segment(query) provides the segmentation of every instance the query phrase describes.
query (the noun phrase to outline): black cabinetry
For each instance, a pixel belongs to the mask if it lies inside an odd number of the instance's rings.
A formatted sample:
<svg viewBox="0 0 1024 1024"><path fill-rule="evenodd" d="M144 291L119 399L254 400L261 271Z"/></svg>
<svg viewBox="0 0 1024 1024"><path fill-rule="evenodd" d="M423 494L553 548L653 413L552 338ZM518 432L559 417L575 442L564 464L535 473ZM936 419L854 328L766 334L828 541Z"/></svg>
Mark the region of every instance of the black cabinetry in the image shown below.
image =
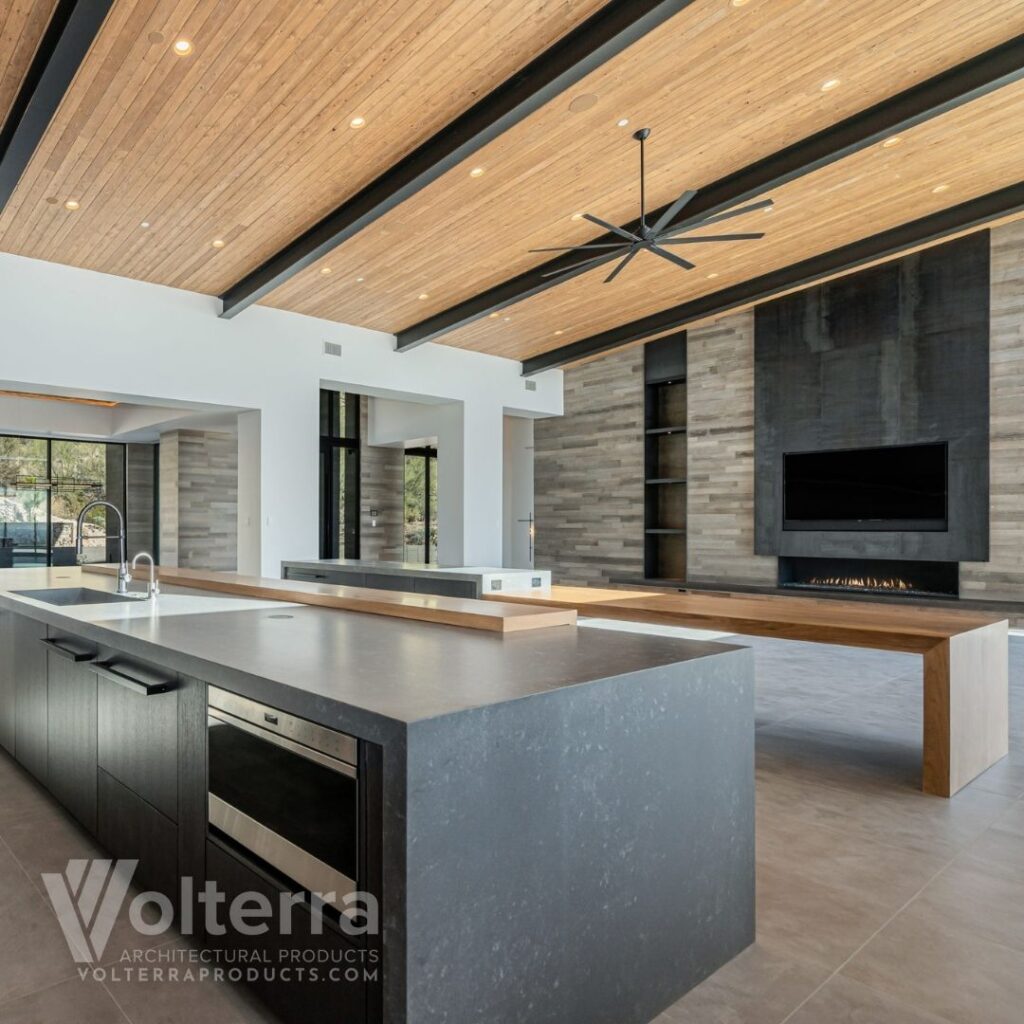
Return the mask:
<svg viewBox="0 0 1024 1024"><path fill-rule="evenodd" d="M96 676L90 665L96 654L96 647L50 629L50 637L43 641L46 661L48 787L55 797L92 833L96 833L97 783Z"/></svg>
<svg viewBox="0 0 1024 1024"><path fill-rule="evenodd" d="M0 744L12 757L15 752L16 682L14 663L14 614L5 610L0 610Z"/></svg>
<svg viewBox="0 0 1024 1024"><path fill-rule="evenodd" d="M15 690L15 755L18 761L41 782L46 784L48 775L47 661L46 649L42 643L46 636L46 626L32 619L16 615L13 622L13 663Z"/></svg>

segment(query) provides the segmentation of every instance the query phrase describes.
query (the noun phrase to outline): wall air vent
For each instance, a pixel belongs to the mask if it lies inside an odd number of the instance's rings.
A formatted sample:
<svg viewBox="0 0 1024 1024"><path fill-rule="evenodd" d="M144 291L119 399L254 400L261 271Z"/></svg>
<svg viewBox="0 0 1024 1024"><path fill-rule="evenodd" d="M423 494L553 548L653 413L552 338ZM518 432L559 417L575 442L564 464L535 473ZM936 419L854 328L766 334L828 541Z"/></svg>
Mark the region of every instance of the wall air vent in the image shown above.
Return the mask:
<svg viewBox="0 0 1024 1024"><path fill-rule="evenodd" d="M339 343L328 341L323 341L323 351L325 355L340 357L342 354L342 347Z"/></svg>
<svg viewBox="0 0 1024 1024"><path fill-rule="evenodd" d="M536 391L536 381L532 380L525 380L525 389L528 391Z"/></svg>

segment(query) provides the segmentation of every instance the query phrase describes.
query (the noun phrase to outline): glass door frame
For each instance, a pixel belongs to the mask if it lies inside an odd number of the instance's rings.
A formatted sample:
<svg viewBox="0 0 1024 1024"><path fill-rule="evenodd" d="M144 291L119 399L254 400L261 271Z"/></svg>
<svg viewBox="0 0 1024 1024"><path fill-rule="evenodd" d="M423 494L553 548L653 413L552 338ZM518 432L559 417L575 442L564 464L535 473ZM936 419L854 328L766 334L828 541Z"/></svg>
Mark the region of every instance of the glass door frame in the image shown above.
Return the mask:
<svg viewBox="0 0 1024 1024"><path fill-rule="evenodd" d="M320 521L320 558L359 559L361 546L360 441L361 400L359 395L322 389L320 393L321 412L319 517ZM343 476L346 511L343 537L341 528L339 494ZM344 424L341 415L339 396L344 398Z"/></svg>

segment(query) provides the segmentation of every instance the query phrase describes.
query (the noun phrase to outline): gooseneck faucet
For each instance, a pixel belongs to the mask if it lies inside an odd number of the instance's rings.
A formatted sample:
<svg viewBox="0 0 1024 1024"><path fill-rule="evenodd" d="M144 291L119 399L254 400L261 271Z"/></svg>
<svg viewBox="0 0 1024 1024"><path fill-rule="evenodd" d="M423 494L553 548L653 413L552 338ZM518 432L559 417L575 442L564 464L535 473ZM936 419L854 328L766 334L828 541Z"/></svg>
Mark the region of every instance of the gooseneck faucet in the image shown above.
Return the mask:
<svg viewBox="0 0 1024 1024"><path fill-rule="evenodd" d="M83 543L84 539L83 535L84 519L89 511L97 507L105 507L113 511L117 515L119 526L119 531L117 535L105 536L93 539L106 540L118 539L119 543L119 559L117 593L121 595L129 594L128 585L132 578L127 563L127 550L124 518L117 506L108 501L97 499L86 504L78 515L76 536L76 547L77 561L79 565L84 563Z"/></svg>
<svg viewBox="0 0 1024 1024"><path fill-rule="evenodd" d="M159 595L159 584L156 575L156 569L153 557L149 552L139 552L133 558L131 564L131 573L135 572L139 559L146 559L149 563L149 581L146 596L148 599L153 600Z"/></svg>

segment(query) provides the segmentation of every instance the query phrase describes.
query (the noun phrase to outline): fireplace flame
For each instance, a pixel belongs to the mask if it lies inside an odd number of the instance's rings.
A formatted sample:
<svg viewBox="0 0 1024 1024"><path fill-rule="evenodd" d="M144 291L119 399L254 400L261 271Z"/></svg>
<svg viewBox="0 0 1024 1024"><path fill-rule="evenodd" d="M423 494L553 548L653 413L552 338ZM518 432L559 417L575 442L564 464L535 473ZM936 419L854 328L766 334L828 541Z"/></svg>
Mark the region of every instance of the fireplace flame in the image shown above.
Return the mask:
<svg viewBox="0 0 1024 1024"><path fill-rule="evenodd" d="M903 591L913 590L912 584L898 577L879 578L868 576L828 576L826 577L813 577L808 580L810 585L841 587L861 589Z"/></svg>

